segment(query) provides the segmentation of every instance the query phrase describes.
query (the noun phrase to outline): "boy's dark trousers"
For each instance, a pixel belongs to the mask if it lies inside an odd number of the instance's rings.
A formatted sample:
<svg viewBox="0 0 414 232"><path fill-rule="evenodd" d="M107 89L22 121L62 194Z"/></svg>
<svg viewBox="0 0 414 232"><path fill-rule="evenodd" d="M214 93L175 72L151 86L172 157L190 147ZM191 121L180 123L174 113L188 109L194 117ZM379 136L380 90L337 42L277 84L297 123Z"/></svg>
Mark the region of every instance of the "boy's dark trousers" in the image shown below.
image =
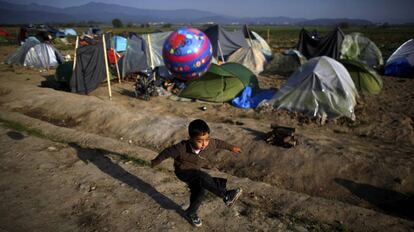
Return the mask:
<svg viewBox="0 0 414 232"><path fill-rule="evenodd" d="M201 203L206 189L222 199L226 193L226 186L227 180L223 178L212 177L207 173L200 170L181 170L175 172L177 177L182 181L186 183L190 189L191 194L190 197L190 205L186 212L192 214L196 213Z"/></svg>

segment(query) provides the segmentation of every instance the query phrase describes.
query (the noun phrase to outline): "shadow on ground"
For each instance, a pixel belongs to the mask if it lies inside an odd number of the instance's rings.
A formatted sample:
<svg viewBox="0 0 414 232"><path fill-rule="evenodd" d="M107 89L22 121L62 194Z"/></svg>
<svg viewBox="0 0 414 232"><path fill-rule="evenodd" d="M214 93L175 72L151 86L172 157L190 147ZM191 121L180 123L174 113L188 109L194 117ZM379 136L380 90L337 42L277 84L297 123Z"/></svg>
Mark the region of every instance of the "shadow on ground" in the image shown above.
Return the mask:
<svg viewBox="0 0 414 232"><path fill-rule="evenodd" d="M350 180L339 178L335 178L334 181L340 185L346 188L355 195L360 198L370 203L385 213L407 219L414 220L414 196L411 196L391 190L376 187L369 184L359 183Z"/></svg>
<svg viewBox="0 0 414 232"><path fill-rule="evenodd" d="M124 155L106 151L104 150L87 149L81 147L76 144L70 143L69 145L75 149L76 149L78 157L85 163L92 163L102 171L107 174L114 178L119 180L133 188L149 196L162 207L168 210L172 210L176 211L179 215L183 216L184 212L180 205L179 205L166 196L157 191L153 186L134 175L130 173L117 164L111 161L105 154L110 154L115 155L120 157L124 157Z"/></svg>

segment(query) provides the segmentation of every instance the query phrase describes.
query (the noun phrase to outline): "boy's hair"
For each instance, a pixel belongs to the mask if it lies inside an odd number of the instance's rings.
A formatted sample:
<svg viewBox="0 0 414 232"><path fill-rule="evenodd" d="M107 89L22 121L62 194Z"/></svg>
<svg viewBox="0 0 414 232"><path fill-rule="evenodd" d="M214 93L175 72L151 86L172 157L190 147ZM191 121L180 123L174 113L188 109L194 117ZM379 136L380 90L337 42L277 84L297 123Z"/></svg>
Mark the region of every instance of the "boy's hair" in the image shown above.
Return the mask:
<svg viewBox="0 0 414 232"><path fill-rule="evenodd" d="M188 127L189 136L192 138L202 135L207 134L205 133L209 134L210 133L210 129L206 122L200 119L197 119L191 122L190 123Z"/></svg>

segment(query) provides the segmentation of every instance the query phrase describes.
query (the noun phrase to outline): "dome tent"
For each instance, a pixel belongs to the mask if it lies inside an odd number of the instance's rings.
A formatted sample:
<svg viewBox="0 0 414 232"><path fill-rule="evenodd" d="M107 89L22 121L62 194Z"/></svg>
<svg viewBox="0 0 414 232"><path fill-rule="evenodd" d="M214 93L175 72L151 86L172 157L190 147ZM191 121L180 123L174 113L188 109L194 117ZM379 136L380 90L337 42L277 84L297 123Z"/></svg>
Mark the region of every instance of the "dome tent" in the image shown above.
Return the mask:
<svg viewBox="0 0 414 232"><path fill-rule="evenodd" d="M352 60L364 63L371 67L375 67L383 65L383 60L381 52L377 46L371 40L360 33L353 33L345 35L344 39L342 43L341 52L341 59L345 59Z"/></svg>
<svg viewBox="0 0 414 232"><path fill-rule="evenodd" d="M354 108L358 94L354 84L347 70L343 65L331 58L323 56L312 58L306 63L287 80L287 81L268 103L274 106L274 108L300 112L312 117L323 117L324 115L330 118L336 118L344 116L353 119L355 118L354 112Z"/></svg>
<svg viewBox="0 0 414 232"><path fill-rule="evenodd" d="M72 28L65 28L63 31L66 37L67 36L76 36L77 34L77 32Z"/></svg>
<svg viewBox="0 0 414 232"><path fill-rule="evenodd" d="M389 76L408 77L414 77L414 39L410 39L400 46L390 57L387 61L385 67L384 74Z"/></svg>
<svg viewBox="0 0 414 232"><path fill-rule="evenodd" d="M376 73L376 71L369 67L367 64L352 60L339 60L346 68L350 74L352 79L354 82L355 86L358 91L365 92L371 94L379 94L383 86L382 78Z"/></svg>
<svg viewBox="0 0 414 232"><path fill-rule="evenodd" d="M180 94L180 97L204 100L214 102L225 102L233 99L242 92L245 87L250 86L254 90L258 88L258 82L256 76L248 69L241 64L228 62L222 65L211 64L209 70L200 78L190 82Z"/></svg>
<svg viewBox="0 0 414 232"><path fill-rule="evenodd" d="M50 44L45 43L41 43L37 40L29 40L22 45L16 52L7 59L6 64L16 64L30 67L39 68L43 68L56 67L60 64L63 63L64 59L60 52Z"/></svg>
<svg viewBox="0 0 414 232"><path fill-rule="evenodd" d="M262 52L257 48L253 47L247 47L249 48L242 47L229 56L228 61L229 62L233 62L241 64L246 67L250 70L257 75L263 71L265 62L266 62L266 59Z"/></svg>

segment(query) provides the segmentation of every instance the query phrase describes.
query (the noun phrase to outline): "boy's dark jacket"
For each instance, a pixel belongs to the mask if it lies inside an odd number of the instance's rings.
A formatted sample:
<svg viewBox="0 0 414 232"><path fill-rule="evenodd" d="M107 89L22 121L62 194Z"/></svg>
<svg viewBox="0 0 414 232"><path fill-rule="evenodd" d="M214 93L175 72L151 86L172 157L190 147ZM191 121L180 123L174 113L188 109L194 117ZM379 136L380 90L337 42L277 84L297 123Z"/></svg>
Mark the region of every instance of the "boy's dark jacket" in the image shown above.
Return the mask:
<svg viewBox="0 0 414 232"><path fill-rule="evenodd" d="M221 140L217 139L210 139L209 145L203 150L198 154L193 153L191 145L189 140L184 140L174 145L163 150L154 160L154 165L157 165L167 158L174 158L174 167L176 172L184 170L198 170L202 168L210 168L211 166L208 161L207 158L213 154L216 150L221 149L225 149L231 151L233 146Z"/></svg>

